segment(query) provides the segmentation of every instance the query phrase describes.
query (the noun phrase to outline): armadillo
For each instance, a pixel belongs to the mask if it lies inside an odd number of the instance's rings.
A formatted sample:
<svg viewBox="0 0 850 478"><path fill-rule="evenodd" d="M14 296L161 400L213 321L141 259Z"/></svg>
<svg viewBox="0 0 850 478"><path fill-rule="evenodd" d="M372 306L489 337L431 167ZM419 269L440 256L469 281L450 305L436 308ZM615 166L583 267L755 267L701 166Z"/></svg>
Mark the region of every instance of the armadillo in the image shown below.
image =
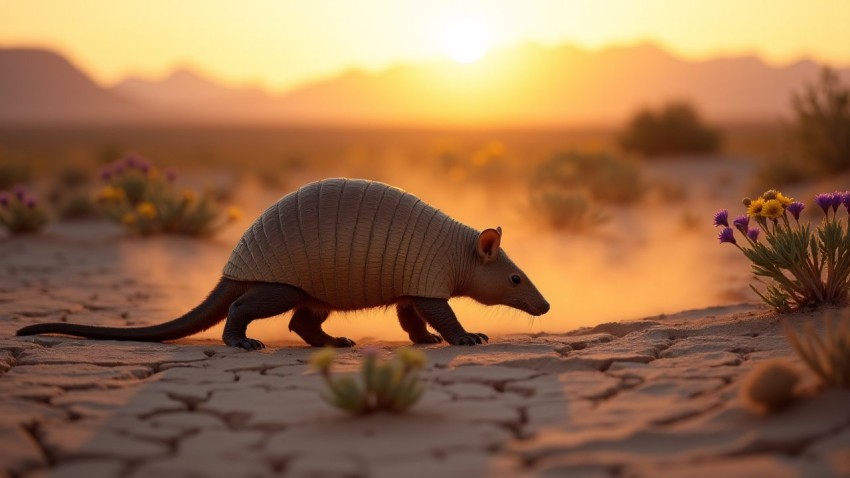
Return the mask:
<svg viewBox="0 0 850 478"><path fill-rule="evenodd" d="M20 329L16 335L61 334L97 339L152 341L172 341L205 330L226 318L222 341L230 346L253 350L265 347L259 340L246 337L246 329L251 321L294 311L288 327L310 345L348 347L355 344L349 338L328 336L320 327L332 311L347 311L395 305L400 324L413 343L436 343L444 340L453 345L474 345L489 341L485 334L466 332L448 303L449 297L468 297L486 305L505 305L536 316L546 313L550 306L541 293L500 247L502 228L478 231L454 219L406 191L377 181L336 178L309 183L272 204L246 231L230 255L218 284L204 301L183 316L164 324L131 328L100 327L65 323L36 324ZM440 335L428 332L428 324Z"/></svg>

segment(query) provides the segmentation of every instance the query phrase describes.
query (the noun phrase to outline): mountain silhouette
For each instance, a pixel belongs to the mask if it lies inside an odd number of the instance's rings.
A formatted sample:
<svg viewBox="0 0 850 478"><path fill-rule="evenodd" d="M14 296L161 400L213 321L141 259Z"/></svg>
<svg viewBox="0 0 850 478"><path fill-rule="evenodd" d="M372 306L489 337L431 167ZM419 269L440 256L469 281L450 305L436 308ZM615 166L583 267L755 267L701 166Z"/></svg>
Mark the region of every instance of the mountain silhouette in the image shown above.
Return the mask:
<svg viewBox="0 0 850 478"><path fill-rule="evenodd" d="M504 126L537 127L597 125L602 126L620 125L640 108L677 100L690 101L709 121L768 121L791 114L790 95L817 77L822 66L807 60L776 68L753 56L718 58L701 61L684 60L650 43L591 51L572 46L542 47L531 44L493 52L474 64L464 65L443 61L398 65L379 72L347 71L329 79L309 83L280 95L271 95L257 88L231 87L182 67L160 81L131 77L108 89L99 86L57 53L41 50L0 50L0 122L61 121L118 121L216 123L269 123L370 126ZM850 70L838 70L845 80L850 82Z"/></svg>
<svg viewBox="0 0 850 478"><path fill-rule="evenodd" d="M106 119L124 119L133 117L135 106L131 100L114 95L97 85L85 74L60 55L50 51L34 49L0 49L0 121L5 123L26 122L77 122L96 121Z"/></svg>
<svg viewBox="0 0 850 478"><path fill-rule="evenodd" d="M675 100L691 101L707 118L716 121L770 120L790 114L790 99L793 92L817 78L821 66L807 60L782 67L771 67L755 57L723 58L704 61L684 61L653 45L613 48L592 52L569 46L548 49L529 45L517 49L493 54L473 65L439 64L399 66L377 74L351 73L292 92L284 100L286 106L306 119L319 122L335 120L352 123L466 124L528 126L620 124L641 108ZM841 74L850 81L847 70Z"/></svg>
<svg viewBox="0 0 850 478"><path fill-rule="evenodd" d="M117 95L147 104L160 106L177 105L199 105L220 102L234 103L238 104L259 101L267 101L271 98L258 88L236 88L223 85L188 68L184 67L173 71L169 76L157 81L147 80L131 76L109 89Z"/></svg>

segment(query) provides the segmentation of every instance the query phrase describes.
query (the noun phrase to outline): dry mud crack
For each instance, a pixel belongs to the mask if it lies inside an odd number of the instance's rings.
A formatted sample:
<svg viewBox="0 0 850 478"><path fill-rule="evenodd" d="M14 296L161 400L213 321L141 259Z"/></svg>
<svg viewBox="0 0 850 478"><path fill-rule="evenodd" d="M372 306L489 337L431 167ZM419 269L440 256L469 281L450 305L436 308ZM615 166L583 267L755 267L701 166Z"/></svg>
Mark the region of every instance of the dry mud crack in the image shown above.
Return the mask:
<svg viewBox="0 0 850 478"><path fill-rule="evenodd" d="M761 417L744 410L737 396L742 377L761 359L792 356L777 318L751 305L695 311L638 321L605 324L564 334L496 336L488 346L471 347L423 346L430 363L421 375L428 390L410 414L352 418L334 410L317 397L323 383L306 365L312 350L301 346L274 347L258 352L235 351L215 342L186 341L173 344L91 341L52 337L13 338L18 327L47 320L76 320L122 326L165 315L150 298L163 294L153 280L129 276L120 266L102 268L84 243L58 257L49 244L17 245L40 253L5 253L0 277L0 468L7 477L145 476L467 476L848 476L850 469L850 392L830 391L804 399L776 415ZM360 348L340 352L340 370L354 370L362 359ZM819 321L817 314L799 314L787 318L796 322ZM384 343L379 345L387 355L402 344Z"/></svg>

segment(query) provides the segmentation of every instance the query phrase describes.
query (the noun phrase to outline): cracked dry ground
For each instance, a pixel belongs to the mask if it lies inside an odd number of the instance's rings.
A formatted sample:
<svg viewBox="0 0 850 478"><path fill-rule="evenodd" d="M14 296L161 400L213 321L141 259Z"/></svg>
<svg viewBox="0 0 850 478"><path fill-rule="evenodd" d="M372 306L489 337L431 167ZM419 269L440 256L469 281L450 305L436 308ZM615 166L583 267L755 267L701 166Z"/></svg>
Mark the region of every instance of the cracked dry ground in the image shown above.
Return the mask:
<svg viewBox="0 0 850 478"><path fill-rule="evenodd" d="M570 333L495 337L488 346L468 348L440 346L424 347L430 362L422 375L428 386L422 401L409 414L348 418L317 398L323 383L305 365L312 350L302 346L273 347L257 353L234 350L215 342L186 341L175 344L100 342L54 337L13 338L14 329L30 323L61 320L114 325L139 325L133 318L169 314L156 308L157 298L168 295L152 281L133 277L116 262L102 260L118 253L113 245L37 239L0 243L0 467L7 476L367 476L386 477L409 476L848 476L850 465L850 392L830 391L807 398L778 414L764 418L744 411L736 395L742 378L760 359L791 355L777 318L751 306L728 307L599 326ZM362 358L359 349L341 351L341 370L353 370ZM139 241L122 245L141 255L149 245ZM814 321L818 316L799 314L789 320ZM402 344L380 344L387 354Z"/></svg>

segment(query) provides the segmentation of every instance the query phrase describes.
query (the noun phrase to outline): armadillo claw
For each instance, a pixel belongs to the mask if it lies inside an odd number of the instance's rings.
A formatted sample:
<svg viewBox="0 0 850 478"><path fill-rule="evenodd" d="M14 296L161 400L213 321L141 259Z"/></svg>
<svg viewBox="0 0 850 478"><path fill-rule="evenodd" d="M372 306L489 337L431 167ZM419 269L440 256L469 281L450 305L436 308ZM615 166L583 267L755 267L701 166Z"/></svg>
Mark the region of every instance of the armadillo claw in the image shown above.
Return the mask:
<svg viewBox="0 0 850 478"><path fill-rule="evenodd" d="M355 346L356 344L354 341L345 337L334 337L332 341L328 345L339 348L349 348Z"/></svg>
<svg viewBox="0 0 850 478"><path fill-rule="evenodd" d="M411 337L412 342L416 344L436 344L442 342L443 338L438 335L429 333L424 334L416 337Z"/></svg>
<svg viewBox="0 0 850 478"><path fill-rule="evenodd" d="M470 346L483 343L489 340L487 336L483 334L477 333L463 333L454 338L450 342L455 345L466 345Z"/></svg>
<svg viewBox="0 0 850 478"><path fill-rule="evenodd" d="M265 348L265 345L260 341L255 339L245 338L234 340L226 344L232 347L241 348L247 350L259 350Z"/></svg>

